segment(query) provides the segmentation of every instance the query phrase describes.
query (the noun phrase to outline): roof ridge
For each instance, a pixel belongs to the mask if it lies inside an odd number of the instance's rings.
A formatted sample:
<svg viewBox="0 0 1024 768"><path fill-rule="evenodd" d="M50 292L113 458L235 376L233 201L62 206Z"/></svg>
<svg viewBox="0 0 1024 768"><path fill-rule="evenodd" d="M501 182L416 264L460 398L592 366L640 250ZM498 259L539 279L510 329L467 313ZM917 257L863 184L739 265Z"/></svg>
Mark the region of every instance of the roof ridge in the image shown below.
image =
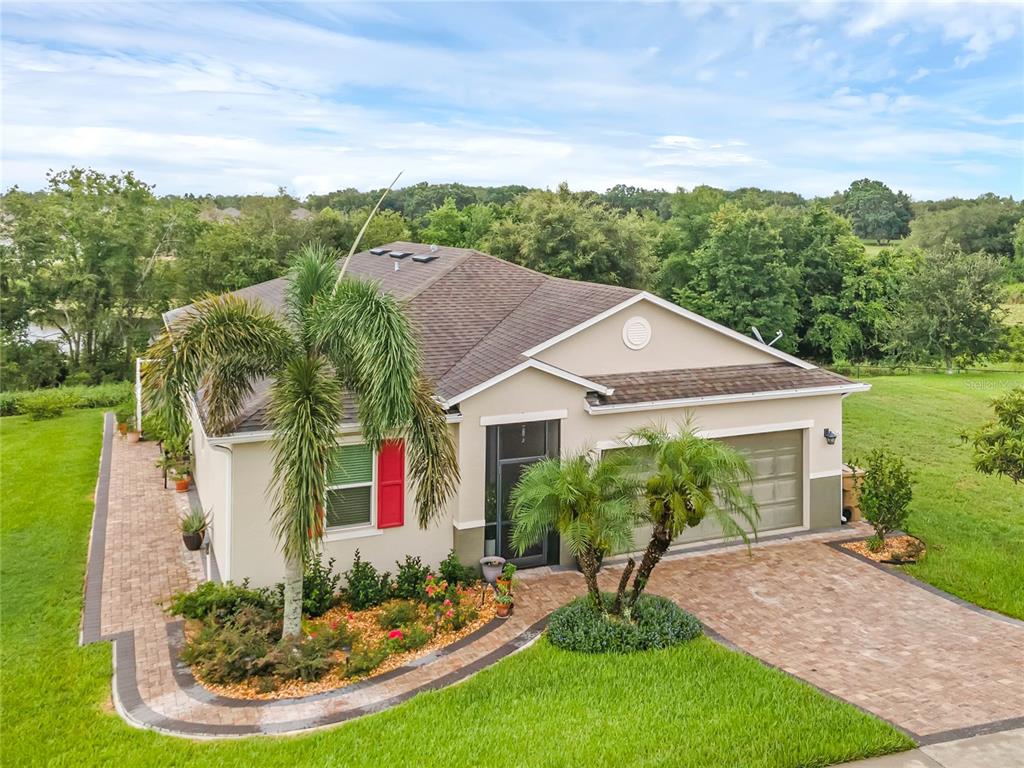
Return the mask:
<svg viewBox="0 0 1024 768"><path fill-rule="evenodd" d="M406 303L410 302L427 289L459 267L471 258L474 252L469 248L470 252L458 255L458 259L457 263L445 270L439 272L432 277L425 281L408 295L400 300Z"/></svg>

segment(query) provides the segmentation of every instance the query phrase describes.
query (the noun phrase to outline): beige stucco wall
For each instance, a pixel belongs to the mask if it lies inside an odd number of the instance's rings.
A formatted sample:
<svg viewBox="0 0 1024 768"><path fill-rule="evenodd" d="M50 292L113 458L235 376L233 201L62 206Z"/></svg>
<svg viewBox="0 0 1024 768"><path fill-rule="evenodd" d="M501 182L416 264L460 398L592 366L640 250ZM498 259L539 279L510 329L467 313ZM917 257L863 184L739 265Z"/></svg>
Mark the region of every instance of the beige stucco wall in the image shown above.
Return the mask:
<svg viewBox="0 0 1024 768"><path fill-rule="evenodd" d="M265 443L244 443L232 445L233 510L231 554L231 577L237 581L248 577L255 586L272 585L283 579L284 561L279 551L273 529L268 483L272 466L269 445ZM334 532L328 532L323 543L324 561L334 556L338 573L348 569L358 548L363 559L372 563L379 569L395 572L395 561L403 559L405 555L419 556L425 564L436 565L447 555L453 546L451 512L447 512L425 530L417 524L414 488L406 486L405 525L396 528L380 529L374 527L345 532L346 538L338 538Z"/></svg>
<svg viewBox="0 0 1024 768"><path fill-rule="evenodd" d="M777 357L678 315L648 301L640 301L537 354L538 359L583 376L644 371L779 362ZM631 350L622 340L623 324L635 315L647 319L652 331L650 342L642 350Z"/></svg>
<svg viewBox="0 0 1024 768"><path fill-rule="evenodd" d="M228 562L228 545L227 484L229 476L229 457L225 452L215 449L204 434L195 414L193 412L192 427L192 449L194 468L194 482L202 507L209 517L210 523L206 539L211 542L211 547L219 569L223 572L223 568Z"/></svg>

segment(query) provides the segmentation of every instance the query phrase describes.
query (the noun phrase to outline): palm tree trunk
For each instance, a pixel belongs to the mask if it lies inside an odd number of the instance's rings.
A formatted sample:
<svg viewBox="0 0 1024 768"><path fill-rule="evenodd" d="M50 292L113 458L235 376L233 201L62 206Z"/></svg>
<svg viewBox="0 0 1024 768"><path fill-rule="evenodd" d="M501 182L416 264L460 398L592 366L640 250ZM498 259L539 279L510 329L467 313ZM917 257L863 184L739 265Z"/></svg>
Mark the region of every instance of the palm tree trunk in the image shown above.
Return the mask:
<svg viewBox="0 0 1024 768"><path fill-rule="evenodd" d="M611 615L617 615L621 614L624 599L629 579L632 574L635 567L635 560L631 557L629 557L625 566L617 587L616 594L611 610Z"/></svg>
<svg viewBox="0 0 1024 768"><path fill-rule="evenodd" d="M599 561L597 557L597 553L591 547L587 547L581 554L579 558L579 564L587 585L589 595L593 603L598 609L603 611L604 606L602 601L597 579L597 575L599 567Z"/></svg>
<svg viewBox="0 0 1024 768"><path fill-rule="evenodd" d="M283 628L283 637L297 637L301 632L302 593L303 589L303 569L301 559L292 557L286 560L284 595Z"/></svg>
<svg viewBox="0 0 1024 768"><path fill-rule="evenodd" d="M628 603L629 607L634 606L645 588L652 572L668 548L671 542L671 537L669 529L663 520L658 520L654 526L650 540L645 550L640 566L637 571L632 590Z"/></svg>

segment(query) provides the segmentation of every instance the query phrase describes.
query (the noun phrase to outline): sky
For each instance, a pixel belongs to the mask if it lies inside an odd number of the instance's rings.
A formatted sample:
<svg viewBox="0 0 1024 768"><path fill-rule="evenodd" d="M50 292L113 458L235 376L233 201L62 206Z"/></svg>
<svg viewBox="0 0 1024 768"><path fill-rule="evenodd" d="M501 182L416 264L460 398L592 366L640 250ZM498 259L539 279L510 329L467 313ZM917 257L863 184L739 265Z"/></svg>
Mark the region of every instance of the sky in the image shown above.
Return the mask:
<svg viewBox="0 0 1024 768"><path fill-rule="evenodd" d="M557 186L603 190L616 183L671 189L705 183L728 188L754 186L826 195L861 177L878 178L921 199L994 193L1024 197L1024 4L872 3L535 3L264 4L93 2L71 3L2 3L2 113L0 184L34 190L44 186L47 170L79 165L110 172L130 169L162 193L272 193L280 186L299 196L347 187L380 188L404 170L401 185L418 181Z"/></svg>

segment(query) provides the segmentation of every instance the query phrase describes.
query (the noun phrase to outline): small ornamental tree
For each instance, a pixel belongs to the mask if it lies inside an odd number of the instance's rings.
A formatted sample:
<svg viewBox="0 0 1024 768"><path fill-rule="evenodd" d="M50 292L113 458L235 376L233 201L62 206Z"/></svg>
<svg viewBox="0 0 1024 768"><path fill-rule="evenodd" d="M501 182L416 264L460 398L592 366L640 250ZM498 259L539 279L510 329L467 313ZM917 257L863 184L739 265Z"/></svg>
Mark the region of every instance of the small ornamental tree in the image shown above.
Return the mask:
<svg viewBox="0 0 1024 768"><path fill-rule="evenodd" d="M1005 475L1015 483L1024 482L1024 387L1017 387L993 402L994 418L971 433L963 433L962 438L974 446L974 466L980 473Z"/></svg>
<svg viewBox="0 0 1024 768"><path fill-rule="evenodd" d="M868 454L866 459L854 462L865 469L864 476L857 479L860 496L860 507L865 517L872 525L875 532L868 545L873 552L883 548L886 535L904 526L908 515L908 506L912 498L912 476L901 457L884 450L875 450Z"/></svg>

